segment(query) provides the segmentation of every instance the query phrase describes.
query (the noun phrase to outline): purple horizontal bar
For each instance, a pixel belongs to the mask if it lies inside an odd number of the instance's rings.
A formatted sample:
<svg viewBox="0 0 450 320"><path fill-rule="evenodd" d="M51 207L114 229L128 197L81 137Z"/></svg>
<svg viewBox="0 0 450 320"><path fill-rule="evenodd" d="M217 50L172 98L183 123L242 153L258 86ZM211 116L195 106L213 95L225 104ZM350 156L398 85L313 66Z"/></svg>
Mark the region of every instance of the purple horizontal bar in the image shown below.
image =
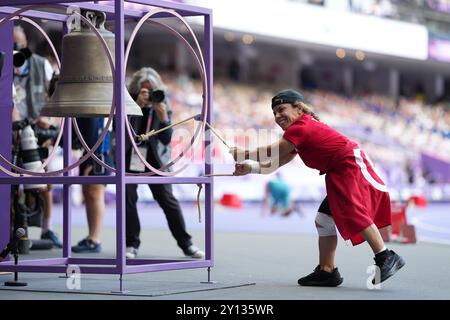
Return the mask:
<svg viewBox="0 0 450 320"><path fill-rule="evenodd" d="M116 265L117 262L116 259L108 258L68 258L67 264L86 265ZM182 262L183 263L190 262L192 260L180 259L132 259L126 260L128 266L161 264ZM8 262L8 266L14 263L12 262Z"/></svg>
<svg viewBox="0 0 450 320"><path fill-rule="evenodd" d="M81 265L85 264L90 265L88 264L97 265L116 265L117 262L116 259L110 258L75 258L71 257L73 258L68 258L67 264L74 264ZM134 259L130 260L126 260L128 265L132 265L162 263L167 263L178 262L180 261L185 262L185 259L181 260L169 259ZM8 264L13 264L13 262L8 262Z"/></svg>
<svg viewBox="0 0 450 320"><path fill-rule="evenodd" d="M124 272L126 274L136 273L151 272L159 271L178 270L183 269L198 268L211 267L213 264L211 260L201 260L199 261L190 261L182 262L164 263L158 264L140 265L132 266L126 265Z"/></svg>
<svg viewBox="0 0 450 320"><path fill-rule="evenodd" d="M107 13L107 19L115 19L115 14L114 6L111 5L83 3L75 3L71 4L71 5L86 9L101 11ZM124 9L124 14L125 18L140 18L146 14L149 10ZM163 13L158 13L152 16L152 18L174 17L172 15L167 13L161 12ZM177 12L183 16L194 16L189 12Z"/></svg>
<svg viewBox="0 0 450 320"><path fill-rule="evenodd" d="M24 12L20 15L32 18L37 18L58 21L66 21L68 16L64 14L53 13L51 12L31 10ZM65 6L75 5L81 8L92 10L97 10L102 11L106 13L108 18L114 18L114 8L111 6L90 4L74 3L72 4L61 4ZM125 17L140 18L147 12L142 11L132 10L125 10ZM15 12L20 8L14 7L0 7L0 13L4 13L9 14ZM169 16L168 14L163 16Z"/></svg>
<svg viewBox="0 0 450 320"><path fill-rule="evenodd" d="M67 270L67 266L58 266L26 265L22 265L0 265L0 271L9 272L21 272L44 273L61 273L65 274ZM118 268L114 267L80 266L80 272L87 274L119 274Z"/></svg>
<svg viewBox="0 0 450 320"><path fill-rule="evenodd" d="M91 265L116 265L116 259L110 258L72 258L67 259L67 264L71 264L84 265L82 264ZM127 261L127 265L134 265L155 264L167 263L182 262L187 262L187 259L132 259ZM13 262L8 262L8 265L13 264ZM34 260L37 261L39 260Z"/></svg>
<svg viewBox="0 0 450 320"><path fill-rule="evenodd" d="M98 4L88 3L77 2L70 4L73 6L77 6L83 9L93 10L105 12L107 14L108 18L114 18L114 15L110 15L110 14L114 14L115 10L114 11L114 6ZM124 9L124 13L125 17L131 17L140 18L148 12L137 10Z"/></svg>
<svg viewBox="0 0 450 320"><path fill-rule="evenodd" d="M81 8L100 10L109 13L114 13L114 6L102 5L82 2L78 0L68 0L64 1L56 0L5 0L1 2L3 6L12 6L27 5L31 4L35 5L42 4L68 4L80 7ZM194 6L185 4L181 4L173 2L154 0L150 1L142 0L138 1L134 0L132 1L125 1L128 2L161 7L167 9L172 9L181 15L184 16L211 15L212 11L211 9ZM131 16L138 17L142 16L142 12L134 10L125 9L124 12L126 16ZM85 2L91 2L90 0Z"/></svg>
<svg viewBox="0 0 450 320"><path fill-rule="evenodd" d="M68 264L81 264L79 265L85 264L90 265L88 264L97 265L116 265L116 259L108 258L76 258L70 257L72 258L68 258Z"/></svg>
<svg viewBox="0 0 450 320"><path fill-rule="evenodd" d="M116 176L74 176L32 177L28 176L26 177L0 177L0 184L9 184L13 185L20 184L37 184L41 183L54 184L63 184L67 185L78 184L116 184ZM206 184L213 182L211 177L159 177L151 176L147 177L141 176L142 177L127 176L125 179L125 183L132 184L168 184L166 183L175 184L195 184L199 183Z"/></svg>
<svg viewBox="0 0 450 320"><path fill-rule="evenodd" d="M51 258L47 259L29 260L23 260L19 261L19 266L22 265L29 265L42 266L59 265L66 264L67 262L67 258ZM14 261L7 261L9 262L4 262L0 264L0 267L4 265L14 265Z"/></svg>
<svg viewBox="0 0 450 320"><path fill-rule="evenodd" d="M21 16L38 18L43 19L58 21L64 21L67 19L67 15L54 13L39 11L34 10L30 10L25 12L21 14ZM0 7L0 13L3 13L10 14L18 10L20 8L10 7Z"/></svg>
<svg viewBox="0 0 450 320"><path fill-rule="evenodd" d="M127 265L131 266L132 265L154 264L167 263L181 262L185 262L187 260L185 259L182 260L178 259L179 260L175 259L130 259L132 260L127 260Z"/></svg>
<svg viewBox="0 0 450 320"><path fill-rule="evenodd" d="M211 177L161 177L147 176L149 177L141 176L125 176L125 184L164 184L168 183L173 184L195 184L199 183L206 184L213 182Z"/></svg>
<svg viewBox="0 0 450 320"><path fill-rule="evenodd" d="M186 4L166 1L156 0L128 0L125 2L134 3L154 6L176 10L180 14L184 16L187 15L193 16L194 15L208 15L212 14L212 9L205 8Z"/></svg>
<svg viewBox="0 0 450 320"><path fill-rule="evenodd" d="M65 184L69 185L74 184L115 184L115 176L69 176L35 177L28 176L26 177L0 177L0 184L9 184L13 185L20 184L37 184L41 183L56 184Z"/></svg>
<svg viewBox="0 0 450 320"><path fill-rule="evenodd" d="M58 4L79 2L79 0L67 0L63 1L59 0L3 0L1 5L10 6L27 5L31 5L31 4L35 5L40 4Z"/></svg>

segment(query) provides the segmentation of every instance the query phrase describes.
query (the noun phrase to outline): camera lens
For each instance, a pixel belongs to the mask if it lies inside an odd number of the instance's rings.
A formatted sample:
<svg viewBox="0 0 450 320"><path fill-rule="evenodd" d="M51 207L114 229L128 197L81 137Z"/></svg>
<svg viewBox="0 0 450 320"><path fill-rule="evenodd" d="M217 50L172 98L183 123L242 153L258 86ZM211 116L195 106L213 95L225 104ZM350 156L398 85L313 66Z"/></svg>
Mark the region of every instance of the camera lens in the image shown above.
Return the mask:
<svg viewBox="0 0 450 320"><path fill-rule="evenodd" d="M160 103L165 100L165 95L164 91L160 90L153 90L150 95L149 100L153 102Z"/></svg>
<svg viewBox="0 0 450 320"><path fill-rule="evenodd" d="M37 143L38 139L36 137L31 125L27 125L22 131L20 137L21 154L22 162L22 167L27 170L31 171L40 172L45 172L44 169L40 169L42 163L39 152ZM47 190L47 184L27 184L23 186L27 190L35 189L36 190Z"/></svg>
<svg viewBox="0 0 450 320"><path fill-rule="evenodd" d="M23 66L24 62L25 64L26 59L25 55L22 52L18 51L14 51L13 58L13 63L14 67L18 68L22 66Z"/></svg>
<svg viewBox="0 0 450 320"><path fill-rule="evenodd" d="M13 65L18 68L22 66L25 62L25 61L31 57L32 53L29 48L23 48L21 49L13 52Z"/></svg>

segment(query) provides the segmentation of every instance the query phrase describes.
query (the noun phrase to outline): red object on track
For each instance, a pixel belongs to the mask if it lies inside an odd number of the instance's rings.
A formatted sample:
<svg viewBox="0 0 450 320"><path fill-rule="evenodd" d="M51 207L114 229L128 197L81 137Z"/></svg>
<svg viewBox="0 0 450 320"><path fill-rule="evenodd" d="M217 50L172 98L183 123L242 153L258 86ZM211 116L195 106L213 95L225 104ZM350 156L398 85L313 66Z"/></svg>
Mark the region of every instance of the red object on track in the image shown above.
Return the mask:
<svg viewBox="0 0 450 320"><path fill-rule="evenodd" d="M382 235L385 242L392 241L400 242L405 244L417 242L415 226L407 223L406 209L407 209L410 202L412 202L417 205L414 197L412 197L405 203L391 203L391 225L390 234L386 235ZM417 197L418 201L421 205L419 206L426 206L426 199L423 197Z"/></svg>
<svg viewBox="0 0 450 320"><path fill-rule="evenodd" d="M406 213L406 209L408 205L408 203L403 204L393 203L391 206L391 227L392 227L391 231L393 235L395 235L400 236L401 230L401 226L405 224L407 224Z"/></svg>
<svg viewBox="0 0 450 320"><path fill-rule="evenodd" d="M220 201L220 202L222 205L231 207L236 208L241 208L242 206L242 202L240 198L235 194L225 193L222 197Z"/></svg>
<svg viewBox="0 0 450 320"><path fill-rule="evenodd" d="M416 196L411 196L408 200L408 202L412 202L415 205L422 208L427 206L427 200L424 196L420 195L414 195Z"/></svg>

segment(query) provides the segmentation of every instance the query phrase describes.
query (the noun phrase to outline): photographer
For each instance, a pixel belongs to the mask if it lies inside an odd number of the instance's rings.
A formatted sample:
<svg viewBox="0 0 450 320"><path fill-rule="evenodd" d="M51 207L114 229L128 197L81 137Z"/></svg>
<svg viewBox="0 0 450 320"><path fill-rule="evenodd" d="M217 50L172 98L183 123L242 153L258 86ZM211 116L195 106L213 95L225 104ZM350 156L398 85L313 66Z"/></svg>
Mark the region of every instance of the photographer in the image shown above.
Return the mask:
<svg viewBox="0 0 450 320"><path fill-rule="evenodd" d="M153 68L142 68L133 75L129 88L130 93L133 98L142 109L143 117L132 117L129 122L137 134L143 134L153 129L157 130L170 125L172 110L168 100L164 93L165 87L158 73ZM170 184L148 184L151 192L166 216L170 231L185 255L194 258L204 258L205 253L195 246L186 230L185 223L179 203L172 193L172 188ZM126 234L127 258L136 258L140 244L140 225L137 208L138 197L136 184L126 184ZM158 168L169 162L171 155L170 145L173 129L169 129L152 137L147 141L139 145L141 152L152 166ZM126 145L126 169L130 172L148 172L149 170L143 165L132 147L127 134Z"/></svg>
<svg viewBox="0 0 450 320"><path fill-rule="evenodd" d="M47 92L49 83L52 78L54 72L48 60L28 50L28 42L23 28L19 26L15 26L13 35L14 41L14 51L27 52L19 66L16 61L14 69L14 79L13 96L14 102L13 117L12 121L19 121L27 119L34 125L34 131L52 129L52 118L40 117L40 112L44 105L48 97ZM42 227L41 239L50 239L55 247L62 248L62 244L55 233L51 229L52 201L52 196L51 187L49 184L48 191L43 192L44 204L44 217ZM47 147L51 145L52 139L48 139L42 142L41 147Z"/></svg>

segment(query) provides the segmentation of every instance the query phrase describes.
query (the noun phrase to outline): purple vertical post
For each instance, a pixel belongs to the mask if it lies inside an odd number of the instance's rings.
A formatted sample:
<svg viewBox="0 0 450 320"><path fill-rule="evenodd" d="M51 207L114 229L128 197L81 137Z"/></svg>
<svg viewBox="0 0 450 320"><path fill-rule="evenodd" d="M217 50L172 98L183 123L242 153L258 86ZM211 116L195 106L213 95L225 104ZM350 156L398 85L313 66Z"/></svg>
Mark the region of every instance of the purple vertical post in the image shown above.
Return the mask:
<svg viewBox="0 0 450 320"><path fill-rule="evenodd" d="M204 35L205 45L204 52L207 82L209 92L208 97L208 103L209 109L207 115L207 119L208 123L213 123L213 37L212 12L204 16ZM205 209L206 213L205 222L205 235L206 259L213 261L214 257L213 252L214 243L213 234L214 225L213 214L213 209L212 207L214 203L213 194L213 178L211 178L211 183L206 184L205 189ZM205 153L205 174L210 174L213 172L211 134L211 130L207 129L205 136L205 150L209 151Z"/></svg>
<svg viewBox="0 0 450 320"><path fill-rule="evenodd" d="M115 71L114 92L116 109L116 113L115 117L116 121L116 174L115 178L116 184L116 263L120 274L124 274L125 265L126 261L124 252L125 242L125 186L124 182L125 178L125 141L124 118L126 115L124 104L124 88L125 84L124 69L124 2L121 0L115 0Z"/></svg>
<svg viewBox="0 0 450 320"><path fill-rule="evenodd" d="M13 44L13 22L9 22L0 27L0 51L5 52L3 69L1 73L0 84L0 128L3 128L0 137L0 153L9 160L11 160L12 118L12 94L13 72L12 58ZM0 185L0 247L4 248L9 241L10 231L10 199L11 185ZM0 171L0 176L6 176L6 174ZM1 14L0 14L0 19L6 16Z"/></svg>
<svg viewBox="0 0 450 320"><path fill-rule="evenodd" d="M64 184L63 187L63 257L68 259L71 255L71 207L71 184ZM65 121L64 132L64 140L63 159L64 167L68 167L70 163L72 156L72 122L70 117L66 117ZM68 32L67 26L65 22L63 22L63 36ZM64 172L64 176L72 176L72 171Z"/></svg>

